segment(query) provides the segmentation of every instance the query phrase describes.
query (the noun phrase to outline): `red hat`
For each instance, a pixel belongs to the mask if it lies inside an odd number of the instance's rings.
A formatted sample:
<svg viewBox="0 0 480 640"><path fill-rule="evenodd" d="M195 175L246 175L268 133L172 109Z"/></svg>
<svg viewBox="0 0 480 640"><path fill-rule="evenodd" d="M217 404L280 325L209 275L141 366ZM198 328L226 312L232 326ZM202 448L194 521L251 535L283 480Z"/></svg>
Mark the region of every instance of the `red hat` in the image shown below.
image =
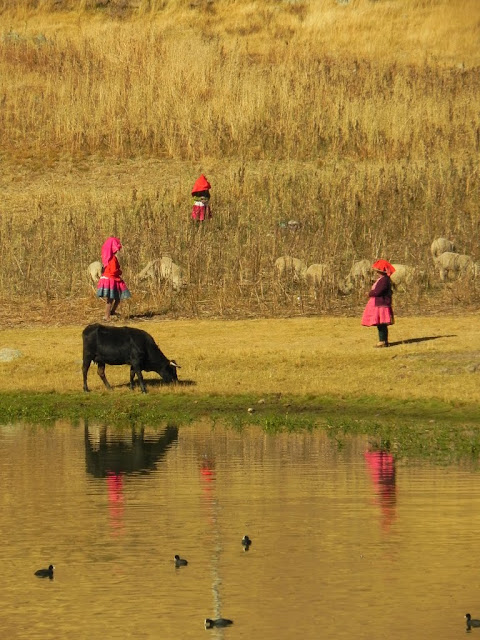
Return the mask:
<svg viewBox="0 0 480 640"><path fill-rule="evenodd" d="M381 259L375 262L372 266L372 268L378 271L385 273L389 276L391 276L395 271L395 269L387 260Z"/></svg>
<svg viewBox="0 0 480 640"><path fill-rule="evenodd" d="M202 174L196 181L192 189L192 194L198 192L209 190L211 186L206 177Z"/></svg>

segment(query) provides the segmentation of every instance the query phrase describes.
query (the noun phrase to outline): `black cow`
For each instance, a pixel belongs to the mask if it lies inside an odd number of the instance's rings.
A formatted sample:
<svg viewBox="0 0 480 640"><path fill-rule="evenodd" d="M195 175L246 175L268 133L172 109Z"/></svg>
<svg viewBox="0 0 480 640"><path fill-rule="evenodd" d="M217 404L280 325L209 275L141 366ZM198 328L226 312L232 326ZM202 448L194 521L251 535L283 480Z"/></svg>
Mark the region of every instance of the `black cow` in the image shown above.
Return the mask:
<svg viewBox="0 0 480 640"><path fill-rule="evenodd" d="M136 373L142 392L147 392L141 371L156 371L167 384L178 381L176 368L180 366L174 361L166 358L153 339L147 332L135 328L125 327L111 327L98 324L87 325L82 334L83 342L83 385L84 391L88 392L87 379L88 370L92 361L98 365L97 371L107 388L112 389L105 376L105 364L114 365L130 364L130 388L134 389L134 379Z"/></svg>

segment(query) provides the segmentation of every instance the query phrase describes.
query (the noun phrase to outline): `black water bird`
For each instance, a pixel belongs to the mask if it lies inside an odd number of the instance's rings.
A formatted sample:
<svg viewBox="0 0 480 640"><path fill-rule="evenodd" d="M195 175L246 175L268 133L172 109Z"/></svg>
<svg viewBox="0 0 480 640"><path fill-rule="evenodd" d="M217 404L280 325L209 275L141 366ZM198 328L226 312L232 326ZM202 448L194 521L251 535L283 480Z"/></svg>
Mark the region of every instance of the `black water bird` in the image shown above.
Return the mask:
<svg viewBox="0 0 480 640"><path fill-rule="evenodd" d="M233 624L233 621L225 618L213 619L208 618L206 619L205 620L205 628L208 629L214 628L225 627L229 626Z"/></svg>
<svg viewBox="0 0 480 640"><path fill-rule="evenodd" d="M469 630L473 627L480 627L480 620L476 619L472 619L470 613L466 613L465 616L467 623L467 630Z"/></svg>
<svg viewBox="0 0 480 640"><path fill-rule="evenodd" d="M188 564L188 560L181 558L178 554L174 556L174 558L175 566L178 567L183 566L187 566Z"/></svg>
<svg viewBox="0 0 480 640"><path fill-rule="evenodd" d="M50 564L48 568L49 569L40 569L36 571L34 575L41 578L48 578L53 579L54 571L54 565Z"/></svg>
<svg viewBox="0 0 480 640"><path fill-rule="evenodd" d="M244 548L244 551L248 551L252 542L248 535L244 535L244 536L242 539L242 544Z"/></svg>

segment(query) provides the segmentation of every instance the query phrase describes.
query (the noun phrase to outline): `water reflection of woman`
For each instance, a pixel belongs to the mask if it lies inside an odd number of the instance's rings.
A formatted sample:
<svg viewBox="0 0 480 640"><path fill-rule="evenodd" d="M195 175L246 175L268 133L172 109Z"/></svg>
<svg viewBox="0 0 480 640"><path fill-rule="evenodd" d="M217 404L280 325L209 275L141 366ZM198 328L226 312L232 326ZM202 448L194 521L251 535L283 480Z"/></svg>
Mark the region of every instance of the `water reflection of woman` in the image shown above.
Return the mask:
<svg viewBox="0 0 480 640"><path fill-rule="evenodd" d="M123 475L120 473L108 472L106 478L108 491L109 509L111 521L111 524L114 534L117 535L121 533L123 528L124 502L124 496Z"/></svg>
<svg viewBox="0 0 480 640"><path fill-rule="evenodd" d="M396 480L395 461L393 455L386 451L378 450L380 451L369 451L364 454L375 489L376 494L378 497L378 503L382 512L382 528L386 531L388 531L395 517L396 499Z"/></svg>

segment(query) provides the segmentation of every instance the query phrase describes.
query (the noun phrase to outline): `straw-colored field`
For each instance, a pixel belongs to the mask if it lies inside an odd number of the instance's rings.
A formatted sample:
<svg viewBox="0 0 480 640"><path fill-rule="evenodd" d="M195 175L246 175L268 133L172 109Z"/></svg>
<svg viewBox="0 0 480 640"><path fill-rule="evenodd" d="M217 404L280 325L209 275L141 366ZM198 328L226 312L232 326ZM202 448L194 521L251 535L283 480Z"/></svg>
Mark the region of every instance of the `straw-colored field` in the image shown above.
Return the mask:
<svg viewBox="0 0 480 640"><path fill-rule="evenodd" d="M181 394L191 398L208 394L253 396L258 399L273 394L304 397L313 396L336 396L344 399L371 396L402 400L437 399L448 403L480 403L480 335L477 316L400 318L390 331L391 348L375 349L376 329L361 327L357 318L306 318L238 321L185 320L137 323L138 327L150 332L168 357L173 358L181 365L180 380L195 382L190 386L166 387L150 386L150 394ZM20 350L22 357L10 363L0 364L0 392L20 392L28 391L68 393L82 390L81 359L81 326L65 326L16 329L2 331L2 346ZM107 367L107 378L115 387L109 398L132 393L126 386L130 370L126 367ZM93 365L89 373L90 395L106 393ZM147 379L159 379L155 373L149 373Z"/></svg>
<svg viewBox="0 0 480 640"><path fill-rule="evenodd" d="M428 250L437 235L454 239L458 250L479 260L478 235L479 226L480 78L480 3L476 0L352 0L348 5L331 0L259 1L104 0L0 0L0 256L0 294L7 319L26 311L18 321L29 324L32 310L41 307L46 320L53 306L65 317L89 294L86 266L97 257L107 235L120 235L126 249L120 260L133 294L134 313L163 313L173 317L253 317L313 313L344 313L359 306L364 292L355 292L346 300L338 295L338 282L356 259L382 257L421 268L425 278L412 284L402 303L413 313L475 306L477 283L471 279L459 288L440 285ZM332 276L314 291L274 279L274 259L285 254L330 266ZM148 260L166 253L184 268L188 286L179 296L155 283L139 283L135 277ZM213 220L199 230L189 221L191 185L202 171L211 180ZM301 223L293 233L283 225L291 218Z"/></svg>

